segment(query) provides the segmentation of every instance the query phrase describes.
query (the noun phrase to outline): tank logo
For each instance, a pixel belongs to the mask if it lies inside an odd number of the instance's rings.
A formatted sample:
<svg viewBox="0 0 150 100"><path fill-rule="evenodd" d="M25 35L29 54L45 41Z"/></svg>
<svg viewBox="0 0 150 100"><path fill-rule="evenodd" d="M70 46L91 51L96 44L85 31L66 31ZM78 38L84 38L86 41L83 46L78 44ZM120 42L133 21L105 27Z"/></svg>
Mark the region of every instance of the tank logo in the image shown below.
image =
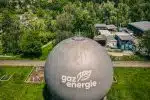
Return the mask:
<svg viewBox="0 0 150 100"><path fill-rule="evenodd" d="M89 79L90 79L92 72L92 70L84 70L86 71L79 72L76 77L62 75L61 80L62 83L66 85L65 86L69 87L70 88L80 88L89 89L93 87L96 87L97 83L97 82L92 80L86 81Z"/></svg>

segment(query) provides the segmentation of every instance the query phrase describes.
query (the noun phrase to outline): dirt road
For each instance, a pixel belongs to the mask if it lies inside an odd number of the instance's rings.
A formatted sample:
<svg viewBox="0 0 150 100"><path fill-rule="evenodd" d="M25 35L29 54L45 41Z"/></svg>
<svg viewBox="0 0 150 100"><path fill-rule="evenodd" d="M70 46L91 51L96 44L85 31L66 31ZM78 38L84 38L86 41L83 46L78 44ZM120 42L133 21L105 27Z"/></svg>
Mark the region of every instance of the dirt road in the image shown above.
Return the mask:
<svg viewBox="0 0 150 100"><path fill-rule="evenodd" d="M42 61L30 60L0 60L0 66L29 66L27 67L34 66L44 66L45 62L46 61ZM149 67L150 69L150 62L136 61L116 61L114 62L113 63L114 67Z"/></svg>

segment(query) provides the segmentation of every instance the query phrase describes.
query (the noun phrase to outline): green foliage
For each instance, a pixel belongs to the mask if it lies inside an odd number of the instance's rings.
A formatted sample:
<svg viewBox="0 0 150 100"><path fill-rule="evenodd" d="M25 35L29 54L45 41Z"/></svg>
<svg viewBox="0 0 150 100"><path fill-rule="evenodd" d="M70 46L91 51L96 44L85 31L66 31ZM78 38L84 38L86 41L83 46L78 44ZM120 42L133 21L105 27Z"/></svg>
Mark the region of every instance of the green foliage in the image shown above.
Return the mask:
<svg viewBox="0 0 150 100"><path fill-rule="evenodd" d="M119 3L117 9L118 7L117 12L118 21L117 25L119 22L122 26L126 26L130 21L129 15L129 11L130 9L128 5L123 3Z"/></svg>
<svg viewBox="0 0 150 100"><path fill-rule="evenodd" d="M29 32L31 31L28 32L24 34L23 35L20 41L20 45L21 51L23 55L23 56L28 57L39 57L42 53L41 45L42 47L42 45L40 41L39 42L38 32Z"/></svg>
<svg viewBox="0 0 150 100"><path fill-rule="evenodd" d="M43 46L42 49L42 57L41 55L40 60L44 60L48 58L47 57L50 51L52 50L53 46L52 41L50 41L50 42Z"/></svg>
<svg viewBox="0 0 150 100"><path fill-rule="evenodd" d="M94 37L95 27L94 29L94 24L99 23L114 24L118 26L127 26L128 23L132 21L150 20L150 2L147 0L0 0L0 32L2 29L1 35L2 33L2 48L0 51L3 51L3 53L7 53L18 54L22 55L22 50L19 45L19 40L24 41L19 37L24 37L30 31L30 33L35 32L36 30L38 41L39 41L44 45L50 41L55 40L57 44L58 43L64 39L68 38L72 36L79 35L87 37L92 38ZM38 45L40 44L38 43L34 43Z"/></svg>
<svg viewBox="0 0 150 100"><path fill-rule="evenodd" d="M140 37L139 50L140 52L144 52L146 54L144 55L150 56L150 31L146 31L148 32L145 32L141 38Z"/></svg>
<svg viewBox="0 0 150 100"><path fill-rule="evenodd" d="M5 10L3 14L2 25L2 34L1 39L3 51L5 53L10 53L14 54L19 53L19 45L18 47L19 38L21 34L20 28L19 26L19 22L17 21L17 17L9 12L7 10L5 13Z"/></svg>
<svg viewBox="0 0 150 100"><path fill-rule="evenodd" d="M105 20L107 24L112 24L110 23L115 24L116 24L117 20L117 8L116 10L114 2L109 2L109 1L106 3L101 4L103 5L102 8L103 6L102 10L103 8L103 12L105 19Z"/></svg>
<svg viewBox="0 0 150 100"><path fill-rule="evenodd" d="M120 56L122 57L110 56L110 57L112 61L148 61L148 59L144 56L136 55L133 55L129 56Z"/></svg>
<svg viewBox="0 0 150 100"><path fill-rule="evenodd" d="M63 13L57 16L56 21L57 25L56 25L59 30L72 31L73 29L73 24L74 16L70 14L65 12L66 13Z"/></svg>
<svg viewBox="0 0 150 100"><path fill-rule="evenodd" d="M73 36L73 33L71 32L58 30L56 33L57 34L56 39L56 43L58 43L65 39Z"/></svg>
<svg viewBox="0 0 150 100"><path fill-rule="evenodd" d="M40 32L39 34L39 38L42 44L44 45L50 41L56 38L56 33L48 32Z"/></svg>

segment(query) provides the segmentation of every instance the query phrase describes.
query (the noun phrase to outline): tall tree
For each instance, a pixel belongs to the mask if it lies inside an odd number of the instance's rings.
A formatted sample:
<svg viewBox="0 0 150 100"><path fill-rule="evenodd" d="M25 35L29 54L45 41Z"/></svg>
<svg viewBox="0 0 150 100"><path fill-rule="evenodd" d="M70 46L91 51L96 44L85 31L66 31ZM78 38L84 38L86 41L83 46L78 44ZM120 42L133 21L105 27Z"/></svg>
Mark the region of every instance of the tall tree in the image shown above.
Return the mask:
<svg viewBox="0 0 150 100"><path fill-rule="evenodd" d="M14 15L8 12L5 12L3 16L2 23L2 42L3 52L6 53L11 53L15 54L19 52L19 48L18 44L20 35L21 33L19 25L19 22L17 21L17 17Z"/></svg>
<svg viewBox="0 0 150 100"><path fill-rule="evenodd" d="M119 22L122 26L126 26L130 21L129 15L129 11L130 9L128 5L121 3L119 3L117 9L117 18L118 24Z"/></svg>
<svg viewBox="0 0 150 100"><path fill-rule="evenodd" d="M104 15L106 25L107 24L116 24L117 22L117 9L115 7L115 3L113 2L108 2L110 1L107 2L102 4L103 13Z"/></svg>
<svg viewBox="0 0 150 100"><path fill-rule="evenodd" d="M72 31L74 27L73 25L74 23L73 24L74 16L69 13L63 12L65 13L61 13L63 14L58 15L56 19L57 27L59 30Z"/></svg>
<svg viewBox="0 0 150 100"><path fill-rule="evenodd" d="M144 34L140 39L139 48L141 53L142 52L146 52L144 53L148 56L150 56L150 31L146 32Z"/></svg>

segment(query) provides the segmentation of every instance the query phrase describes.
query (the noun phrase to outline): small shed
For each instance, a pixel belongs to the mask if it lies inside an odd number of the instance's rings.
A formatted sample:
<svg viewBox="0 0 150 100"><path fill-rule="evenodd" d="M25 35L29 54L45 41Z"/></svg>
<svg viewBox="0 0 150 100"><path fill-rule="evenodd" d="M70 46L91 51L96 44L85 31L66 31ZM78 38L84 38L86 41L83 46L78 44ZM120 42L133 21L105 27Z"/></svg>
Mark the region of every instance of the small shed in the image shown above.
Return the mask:
<svg viewBox="0 0 150 100"><path fill-rule="evenodd" d="M127 27L127 28L133 31L135 35L141 35L145 32L150 30L150 21L139 21L141 22L137 22L129 23Z"/></svg>
<svg viewBox="0 0 150 100"><path fill-rule="evenodd" d="M133 41L133 37L127 33L123 32L116 32L116 36L115 37L117 41L117 45L119 49L126 50L135 50L134 42Z"/></svg>

